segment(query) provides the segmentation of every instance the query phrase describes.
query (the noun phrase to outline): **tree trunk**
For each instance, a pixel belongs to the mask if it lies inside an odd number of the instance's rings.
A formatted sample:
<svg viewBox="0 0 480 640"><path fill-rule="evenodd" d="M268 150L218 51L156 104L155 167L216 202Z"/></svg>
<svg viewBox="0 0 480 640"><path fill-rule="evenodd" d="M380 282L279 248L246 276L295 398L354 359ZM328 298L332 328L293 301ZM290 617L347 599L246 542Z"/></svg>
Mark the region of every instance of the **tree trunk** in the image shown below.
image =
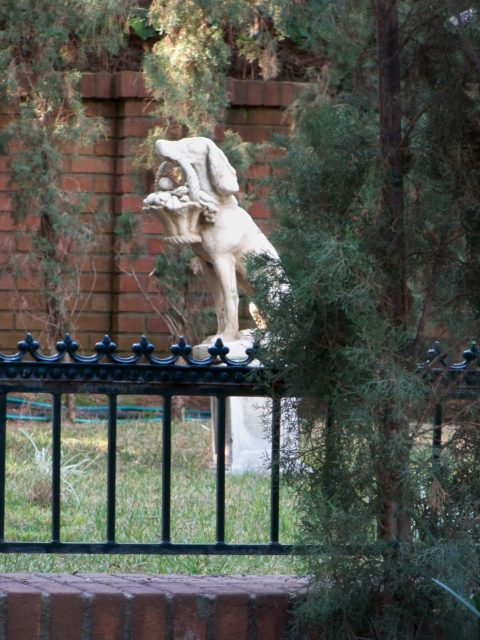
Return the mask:
<svg viewBox="0 0 480 640"><path fill-rule="evenodd" d="M401 327L406 324L408 313L408 298L406 260L405 223L402 153L400 47L397 0L377 0L376 7L378 59L380 152L382 179L380 221L383 243L377 256L384 275L384 299L385 311L394 325ZM390 618L390 611L401 610L402 590L401 580L402 548L410 539L410 526L406 480L409 456L408 423L400 418L394 408L392 400L386 397L378 414L379 446L374 453L377 481L377 495L379 511L378 527L380 539L386 543L384 554L384 579L381 605L387 637L391 640L406 632L398 618Z"/></svg>
<svg viewBox="0 0 480 640"><path fill-rule="evenodd" d="M382 190L381 225L385 230L383 250L381 256L386 275L385 290L385 302L387 311L396 324L404 324L408 311L408 299L406 269L405 223L403 181L401 107L401 94L400 50L397 0L377 0L377 39L378 53L380 156L382 175Z"/></svg>
<svg viewBox="0 0 480 640"><path fill-rule="evenodd" d="M404 197L403 191L402 140L400 89L400 50L397 0L377 0L377 39L378 43L380 155L383 175L382 188L382 206L381 215L386 228L384 251L381 256L385 267L385 296L386 309L393 323L400 326L406 323L408 312L406 265ZM383 522L380 527L382 539L393 541L404 535L404 516L399 505L393 505L387 500ZM405 429L400 420L393 417L394 413L389 407L389 400L385 399L385 405L381 411L381 439L387 452ZM394 494L401 490L394 488L397 483L393 469L392 473L380 474L380 478L388 485L386 492L396 502Z"/></svg>

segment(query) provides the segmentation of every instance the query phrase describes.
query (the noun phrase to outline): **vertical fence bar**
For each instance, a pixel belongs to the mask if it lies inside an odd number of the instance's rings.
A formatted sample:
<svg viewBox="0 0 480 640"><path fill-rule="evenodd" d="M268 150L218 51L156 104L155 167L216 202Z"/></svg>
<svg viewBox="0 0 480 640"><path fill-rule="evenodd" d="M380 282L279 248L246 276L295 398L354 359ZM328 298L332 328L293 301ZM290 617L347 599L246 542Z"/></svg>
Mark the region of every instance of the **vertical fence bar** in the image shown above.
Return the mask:
<svg viewBox="0 0 480 640"><path fill-rule="evenodd" d="M216 537L217 543L221 543L225 542L225 451L226 429L226 398L223 396L217 396L217 406L216 445L217 452L216 469Z"/></svg>
<svg viewBox="0 0 480 640"><path fill-rule="evenodd" d="M0 396L0 540L4 541L5 529L5 493L6 471L5 467L6 455L6 433L7 411L7 393L1 393Z"/></svg>
<svg viewBox="0 0 480 640"><path fill-rule="evenodd" d="M432 444L432 479L434 479L439 469L440 455L441 454L442 438L443 408L441 404L436 404L433 419ZM438 527L439 523L439 514L432 509L430 513L430 528L435 531Z"/></svg>
<svg viewBox="0 0 480 640"><path fill-rule="evenodd" d="M163 408L163 425L162 448L163 457L162 464L162 541L166 543L170 542L171 536L171 406L172 408L171 396L165 396Z"/></svg>
<svg viewBox="0 0 480 640"><path fill-rule="evenodd" d="M117 429L117 396L112 394L108 396L108 442L107 465L107 536L107 542L111 543L115 542L116 532L116 451Z"/></svg>
<svg viewBox="0 0 480 640"><path fill-rule="evenodd" d="M334 410L331 402L328 402L326 412L324 428L325 461L323 467L323 490L327 498L332 498L335 489L334 484L334 477L333 470L335 465L336 455L336 439L334 425Z"/></svg>
<svg viewBox="0 0 480 640"><path fill-rule="evenodd" d="M440 457L442 442L443 409L441 404L437 404L435 407L434 419L433 422L432 445L432 462L434 469L437 464Z"/></svg>
<svg viewBox="0 0 480 640"><path fill-rule="evenodd" d="M279 542L279 512L280 490L280 430L281 408L281 399L275 396L272 400L272 436L271 459L271 510L270 533L270 542L273 544Z"/></svg>
<svg viewBox="0 0 480 640"><path fill-rule="evenodd" d="M52 494L52 542L60 542L60 520L61 498L61 394L53 394L52 415L52 484L51 488Z"/></svg>

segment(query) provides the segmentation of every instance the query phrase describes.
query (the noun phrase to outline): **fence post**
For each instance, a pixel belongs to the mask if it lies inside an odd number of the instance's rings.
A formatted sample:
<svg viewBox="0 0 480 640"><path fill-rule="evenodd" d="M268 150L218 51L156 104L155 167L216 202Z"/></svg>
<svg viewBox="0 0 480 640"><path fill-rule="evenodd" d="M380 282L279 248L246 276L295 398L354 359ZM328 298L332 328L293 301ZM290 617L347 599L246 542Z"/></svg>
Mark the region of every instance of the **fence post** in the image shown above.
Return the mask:
<svg viewBox="0 0 480 640"><path fill-rule="evenodd" d="M280 488L280 434L281 412L281 399L277 397L272 397L272 438L271 461L271 521L270 542L277 545L279 541L279 510Z"/></svg>
<svg viewBox="0 0 480 640"><path fill-rule="evenodd" d="M109 403L108 424L108 442L107 465L107 537L107 542L114 543L116 535L116 447L117 425L117 396L112 394L108 396Z"/></svg>
<svg viewBox="0 0 480 640"><path fill-rule="evenodd" d="M435 407L434 419L433 423L432 444L432 464L434 473L438 464L440 456L442 443L442 434L443 412L443 408L441 404L437 404Z"/></svg>
<svg viewBox="0 0 480 640"><path fill-rule="evenodd" d="M6 461L6 433L7 411L7 393L0 393L0 540L4 541L5 529L5 489L6 471L5 467Z"/></svg>
<svg viewBox="0 0 480 640"><path fill-rule="evenodd" d="M171 442L171 424L172 402L171 395L164 396L162 432L162 542L169 543L171 536Z"/></svg>
<svg viewBox="0 0 480 640"><path fill-rule="evenodd" d="M225 543L225 452L226 430L226 398L223 396L217 396L217 423L216 427L217 435L217 463L216 516L216 537L217 543Z"/></svg>
<svg viewBox="0 0 480 640"><path fill-rule="evenodd" d="M62 396L59 394L53 394L52 419L52 515L52 542L60 542L60 520L61 498L61 412L62 408L61 404Z"/></svg>

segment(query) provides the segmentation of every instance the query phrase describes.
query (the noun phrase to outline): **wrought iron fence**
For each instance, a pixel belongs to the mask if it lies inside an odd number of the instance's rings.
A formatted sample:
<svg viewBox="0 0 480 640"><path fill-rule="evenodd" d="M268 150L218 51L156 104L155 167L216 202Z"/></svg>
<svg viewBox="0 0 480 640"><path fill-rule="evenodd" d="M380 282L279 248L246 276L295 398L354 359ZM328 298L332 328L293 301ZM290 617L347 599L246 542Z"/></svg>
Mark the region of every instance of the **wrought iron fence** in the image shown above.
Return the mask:
<svg viewBox="0 0 480 640"><path fill-rule="evenodd" d="M474 400L478 402L480 395L480 354L476 343L472 342L469 348L463 351L463 359L459 362L448 362L448 350L443 349L439 342L434 342L427 352L425 362L417 365L417 371L429 385L431 398L433 402L432 431L432 456L434 463L438 461L442 447L444 420L444 404L451 400Z"/></svg>
<svg viewBox="0 0 480 640"><path fill-rule="evenodd" d="M28 333L26 338L18 343L18 351L11 355L0 353L0 553L24 552L28 553L155 554L284 555L294 552L294 546L280 542L280 439L282 427L282 397L286 394L282 380L262 366L252 366L258 355L256 348L248 349L242 361L230 359L226 348L219 339L209 350L209 357L203 360L194 359L191 346L182 339L170 348L171 355L166 357L156 355L154 346L144 337L132 346L131 355L120 355L114 342L107 336L96 345L94 354L88 355L79 354L79 344L68 335L56 345L56 354L44 355L37 341ZM13 393L32 394L47 394L51 395L52 458L51 481L51 534L49 542L37 542L5 539L7 427L7 404ZM106 510L105 537L103 542L64 542L61 533L61 460L63 399L66 394L104 395L107 399L107 461L105 494ZM225 541L226 466L226 412L227 398L236 397L271 397L270 521L269 542L264 544L232 544ZM118 399L120 395L155 396L163 398L163 407L159 417L162 439L160 543L118 542L116 519ZM177 543L172 541L171 529L172 463L172 399L176 396L199 396L215 398L216 502L216 536L211 543ZM434 400L436 387L441 388L438 402L434 401L433 432L433 458L438 457L442 444L443 400L448 399L478 398L480 386L480 357L475 343L464 352L463 362L449 364L440 345L436 344L429 350L427 360L416 368L419 374L429 382ZM334 416L330 413L326 425L332 427Z"/></svg>
<svg viewBox="0 0 480 640"><path fill-rule="evenodd" d="M220 340L210 348L208 358L199 361L192 356L192 347L182 339L170 348L171 356L158 357L152 344L144 337L132 347L132 355L119 355L116 344L107 336L98 343L92 355L80 355L78 343L68 335L56 345L56 354L42 355L39 343L29 334L18 345L18 352L12 355L0 354L0 553L21 552L31 553L148 554L216 554L245 555L250 554L281 555L293 552L293 546L279 541L281 399L284 391L280 379L273 382L263 366L251 366L257 354L255 347L247 351L242 361L228 359L228 350ZM5 512L7 399L11 393L46 393L52 396L51 422L52 430L51 538L48 542L30 542L5 539ZM61 535L61 486L62 398L66 394L103 394L108 400L107 424L106 523L105 539L102 543L64 542ZM270 542L263 544L233 544L225 542L225 479L226 401L231 396L272 397L270 484ZM157 396L163 397L162 428L162 452L161 541L154 543L117 543L116 507L118 395ZM172 400L173 396L208 396L216 398L216 534L214 542L204 544L174 543L171 538L172 448Z"/></svg>

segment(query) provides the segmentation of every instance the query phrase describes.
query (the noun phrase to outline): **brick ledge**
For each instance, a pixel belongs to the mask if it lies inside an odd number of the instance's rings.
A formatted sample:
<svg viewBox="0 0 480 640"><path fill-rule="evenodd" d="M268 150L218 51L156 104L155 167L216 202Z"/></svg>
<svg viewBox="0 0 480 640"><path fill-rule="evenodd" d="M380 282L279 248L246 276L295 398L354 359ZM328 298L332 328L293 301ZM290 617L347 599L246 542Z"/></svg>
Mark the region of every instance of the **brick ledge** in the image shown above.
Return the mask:
<svg viewBox="0 0 480 640"><path fill-rule="evenodd" d="M287 629L290 606L308 588L306 579L283 576L239 576L235 577L127 574L110 575L100 574L0 574L0 638L7 640L90 640L98 639L121 640L128 637L137 640L157 640L161 638L200 640L280 640Z"/></svg>
<svg viewBox="0 0 480 640"><path fill-rule="evenodd" d="M310 85L306 83L281 81L268 81L246 80L227 78L227 91L230 104L235 107L244 106L286 107L303 91ZM151 98L151 94L145 84L143 73L134 71L121 71L112 74L107 72L83 73L80 82L80 90L84 98L97 99L140 99Z"/></svg>

